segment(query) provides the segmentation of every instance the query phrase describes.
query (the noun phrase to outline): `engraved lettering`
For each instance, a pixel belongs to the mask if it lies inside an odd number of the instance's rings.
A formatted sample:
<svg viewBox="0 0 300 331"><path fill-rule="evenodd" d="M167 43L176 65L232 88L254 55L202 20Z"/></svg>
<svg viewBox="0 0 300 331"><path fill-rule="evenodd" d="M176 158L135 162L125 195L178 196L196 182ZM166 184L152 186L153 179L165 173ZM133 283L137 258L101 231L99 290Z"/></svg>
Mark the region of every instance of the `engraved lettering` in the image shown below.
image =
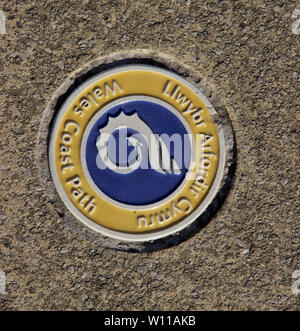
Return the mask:
<svg viewBox="0 0 300 331"><path fill-rule="evenodd" d="M198 198L199 192L204 193L208 188L206 181L206 177L208 173L208 169L210 168L212 163L211 159L216 159L216 155L211 152L211 147L208 143L214 138L212 135L206 134L198 134L196 138L196 149L197 153L196 158L199 160L197 172L195 175L195 182L191 185L190 190L193 194L194 198Z"/></svg>
<svg viewBox="0 0 300 331"><path fill-rule="evenodd" d="M66 146L62 144L60 146L60 153L63 154L69 154L70 152L70 147Z"/></svg>
<svg viewBox="0 0 300 331"><path fill-rule="evenodd" d="M75 167L74 166L73 164L66 164L68 165L63 165L61 168L61 169L64 174L65 170L71 170Z"/></svg>
<svg viewBox="0 0 300 331"><path fill-rule="evenodd" d="M84 208L86 210L90 213L91 213L95 210L96 206L95 203L94 205L95 200L93 196L86 204Z"/></svg>
<svg viewBox="0 0 300 331"><path fill-rule="evenodd" d="M71 191L72 195L76 198L79 198L83 193L82 189L81 188L73 189L75 188L71 189Z"/></svg>
<svg viewBox="0 0 300 331"><path fill-rule="evenodd" d="M170 81L167 81L167 82L163 91L163 95L170 97L170 94L168 92L169 88L171 85Z"/></svg>
<svg viewBox="0 0 300 331"><path fill-rule="evenodd" d="M95 87L93 91L95 97L99 99L103 97L104 96L102 92L102 89L99 87Z"/></svg>
<svg viewBox="0 0 300 331"><path fill-rule="evenodd" d="M144 227L147 227L147 220L145 216L138 216L137 219L138 224L138 228L141 228L142 226L142 222L144 225Z"/></svg>
<svg viewBox="0 0 300 331"><path fill-rule="evenodd" d="M179 89L179 87L177 84L173 91L171 97L172 98L174 98Z"/></svg>
<svg viewBox="0 0 300 331"><path fill-rule="evenodd" d="M163 224L165 222L170 220L171 218L170 210L168 208L166 211L166 215L162 210L160 213L160 215L156 213L155 215L157 220L159 224Z"/></svg>
<svg viewBox="0 0 300 331"><path fill-rule="evenodd" d="M114 97L117 93L117 91L118 89L121 94L123 91L116 81L114 80L113 79L112 86L111 88L108 83L105 83L104 86L105 90L105 94L106 98L109 98L109 96L111 93Z"/></svg>
<svg viewBox="0 0 300 331"><path fill-rule="evenodd" d="M68 179L66 182L67 184L72 183L73 185L73 186L77 187L81 185L81 181L79 175L78 177L77 175L73 177Z"/></svg>
<svg viewBox="0 0 300 331"><path fill-rule="evenodd" d="M91 101L97 106L100 105L98 103L89 92L88 95L88 96Z"/></svg>
<svg viewBox="0 0 300 331"><path fill-rule="evenodd" d="M89 100L88 99L84 97L84 99L83 97L80 101L80 105L85 109L88 109L89 108L91 104Z"/></svg>
<svg viewBox="0 0 300 331"><path fill-rule="evenodd" d="M183 213L186 214L190 212L192 208L192 205L188 198L182 197L177 200L177 204L175 201L171 201L171 208L167 208L163 210L161 210L153 215L154 214L149 214L148 216L142 215L138 215L137 218L137 222L138 228L148 228L152 227L156 225L161 225L167 222L169 222L173 219L177 217L178 217L178 215Z"/></svg>
<svg viewBox="0 0 300 331"><path fill-rule="evenodd" d="M68 126L75 126L75 129L73 131L74 134L77 134L79 130L79 126L76 122L71 120L67 120L65 123L64 129L67 131L68 131Z"/></svg>
<svg viewBox="0 0 300 331"><path fill-rule="evenodd" d="M85 193L81 187L81 181L80 176L76 175L72 177L71 177L66 180L66 183L72 185L71 189L71 193L72 195L77 201L79 205L80 206L84 208L84 210L92 214L96 208L95 199L93 196L90 196L86 193Z"/></svg>
<svg viewBox="0 0 300 331"><path fill-rule="evenodd" d="M74 106L73 111L74 113L80 116L83 116L84 114L83 110L77 106Z"/></svg>
<svg viewBox="0 0 300 331"><path fill-rule="evenodd" d="M183 93L180 89L180 85L176 85L172 91L172 83L169 81L167 81L164 88L162 92L163 95L168 97L171 99L175 100L175 101L182 109L182 113L186 115L191 117L196 126L200 127L202 126L206 127L207 126L204 120L202 112L204 110L195 106L194 105L190 98Z"/></svg>
<svg viewBox="0 0 300 331"><path fill-rule="evenodd" d="M181 209L177 207L174 201L172 201L171 206L172 206L172 210L174 217L176 217L178 213L182 213Z"/></svg>
<svg viewBox="0 0 300 331"><path fill-rule="evenodd" d="M183 203L183 204L187 204L187 208L184 209L185 214L186 213L189 213L192 208L191 203L187 198L180 198L177 203L178 206L180 207L179 205Z"/></svg>
<svg viewBox="0 0 300 331"><path fill-rule="evenodd" d="M66 144L70 144L72 140L72 138L71 134L67 132L63 132L62 135L62 141Z"/></svg>
<svg viewBox="0 0 300 331"><path fill-rule="evenodd" d="M177 95L175 101L176 99L176 102L180 103L182 106L183 107L187 106L190 102L190 101L184 94L179 91L178 91Z"/></svg>

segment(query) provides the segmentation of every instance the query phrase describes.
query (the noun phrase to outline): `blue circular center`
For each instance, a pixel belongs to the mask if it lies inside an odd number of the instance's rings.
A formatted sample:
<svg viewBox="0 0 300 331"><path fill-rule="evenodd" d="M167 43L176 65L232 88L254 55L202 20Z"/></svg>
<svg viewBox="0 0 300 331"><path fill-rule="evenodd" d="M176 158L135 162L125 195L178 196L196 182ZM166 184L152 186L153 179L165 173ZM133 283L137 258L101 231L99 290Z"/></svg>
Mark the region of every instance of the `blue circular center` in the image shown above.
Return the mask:
<svg viewBox="0 0 300 331"><path fill-rule="evenodd" d="M85 157L88 171L95 184L105 195L118 202L130 205L147 205L160 201L174 192L184 180L191 158L191 148L185 127L173 112L160 104L152 101L142 100L131 100L112 107L101 115L96 121L88 134L86 146ZM107 160L118 167L126 167L135 163L140 165L132 171L122 173L107 165L100 152L101 148L106 150ZM106 140L106 145L100 148L99 141L111 122L115 123L114 128ZM162 160L161 152L164 151L164 160L170 158L172 165L168 168L161 164L156 168L151 160ZM152 133L153 141L155 141L154 148L149 149L148 135L140 130ZM136 127L131 121L135 116ZM134 141L138 141L139 146L134 146ZM133 139L137 134L140 140ZM140 154L140 164L137 161ZM175 172L174 163L177 167Z"/></svg>

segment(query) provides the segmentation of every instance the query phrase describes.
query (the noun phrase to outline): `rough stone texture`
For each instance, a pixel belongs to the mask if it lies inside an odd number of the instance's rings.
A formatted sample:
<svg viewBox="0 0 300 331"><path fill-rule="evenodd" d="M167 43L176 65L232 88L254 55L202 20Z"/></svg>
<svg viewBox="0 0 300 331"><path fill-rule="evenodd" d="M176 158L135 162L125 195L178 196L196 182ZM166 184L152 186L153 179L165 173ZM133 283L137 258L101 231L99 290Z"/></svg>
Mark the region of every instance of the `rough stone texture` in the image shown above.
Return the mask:
<svg viewBox="0 0 300 331"><path fill-rule="evenodd" d="M292 294L292 272L300 268L299 255L299 188L299 84L300 36L292 33L292 13L300 4L292 0L216 1L71 1L67 6L65 1L0 0L0 8L7 14L7 34L0 37L0 266L7 276L7 295L0 295L0 310L75 309L160 310L233 310L299 310L300 297ZM219 94L225 104L235 132L237 148L237 167L232 189L219 212L207 226L188 240L169 249L148 253L130 253L102 248L66 229L39 181L37 165L37 139L43 111L55 91L72 72L100 55L105 56L117 50L148 49L171 55L203 76Z"/></svg>

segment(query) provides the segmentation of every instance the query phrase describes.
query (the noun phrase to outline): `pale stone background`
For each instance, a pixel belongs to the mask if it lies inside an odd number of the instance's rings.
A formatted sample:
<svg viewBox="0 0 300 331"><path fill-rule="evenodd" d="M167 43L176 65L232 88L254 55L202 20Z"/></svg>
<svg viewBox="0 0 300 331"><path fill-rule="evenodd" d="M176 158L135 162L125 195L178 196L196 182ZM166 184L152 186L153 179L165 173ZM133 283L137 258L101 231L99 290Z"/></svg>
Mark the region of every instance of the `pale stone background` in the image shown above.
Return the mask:
<svg viewBox="0 0 300 331"><path fill-rule="evenodd" d="M64 1L0 0L0 9L7 14L7 33L0 36L0 268L6 275L6 294L0 294L0 310L70 309L123 310L233 310L299 310L300 296L296 297L291 290L293 272L299 269L299 187L299 85L300 35L292 34L293 12L300 4L295 0L211 1L108 1L84 0ZM38 131L44 108L54 92L73 71L99 56L122 50L132 50L141 48L152 49L165 54L170 54L202 75L218 92L226 106L235 132L238 156L236 173L232 188L224 204L212 221L201 231L188 240L174 247L152 253L131 253L104 249L65 229L60 218L40 184L36 160Z"/></svg>

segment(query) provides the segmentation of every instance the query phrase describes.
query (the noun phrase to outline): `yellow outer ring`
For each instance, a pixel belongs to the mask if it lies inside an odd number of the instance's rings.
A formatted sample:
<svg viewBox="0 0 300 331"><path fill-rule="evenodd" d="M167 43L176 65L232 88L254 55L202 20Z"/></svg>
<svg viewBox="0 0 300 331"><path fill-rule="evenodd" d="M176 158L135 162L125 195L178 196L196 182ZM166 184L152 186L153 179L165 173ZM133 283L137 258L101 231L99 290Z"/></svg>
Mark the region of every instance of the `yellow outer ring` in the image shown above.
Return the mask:
<svg viewBox="0 0 300 331"><path fill-rule="evenodd" d="M219 137L214 123L205 104L196 93L183 83L172 76L160 72L138 69L132 69L108 74L86 88L75 98L60 119L54 139L54 161L57 174L62 187L69 200L79 212L95 223L110 230L126 233L139 234L159 231L180 222L193 212L201 203L209 191L214 181L218 167L220 150ZM210 158L210 166L205 176L205 186L195 194L195 179L201 168L199 150L195 150L195 166L192 172L192 180L188 180L177 195L168 201L154 208L140 210L126 209L112 204L98 195L89 184L84 174L80 160L80 149L82 137L85 129L90 120L96 112L100 111L103 106L116 99L133 95L145 95L161 99L173 106L185 119L190 127L195 139L197 134L204 134L212 137L206 150L215 157ZM177 92L172 98L172 93L177 85L179 91L186 96L193 105L192 109L201 109L203 125L196 125L191 114L193 111L184 111L187 107L176 100ZM158 222L162 213L168 218L171 213L171 218L162 222ZM76 182L75 178L80 180L80 184Z"/></svg>

